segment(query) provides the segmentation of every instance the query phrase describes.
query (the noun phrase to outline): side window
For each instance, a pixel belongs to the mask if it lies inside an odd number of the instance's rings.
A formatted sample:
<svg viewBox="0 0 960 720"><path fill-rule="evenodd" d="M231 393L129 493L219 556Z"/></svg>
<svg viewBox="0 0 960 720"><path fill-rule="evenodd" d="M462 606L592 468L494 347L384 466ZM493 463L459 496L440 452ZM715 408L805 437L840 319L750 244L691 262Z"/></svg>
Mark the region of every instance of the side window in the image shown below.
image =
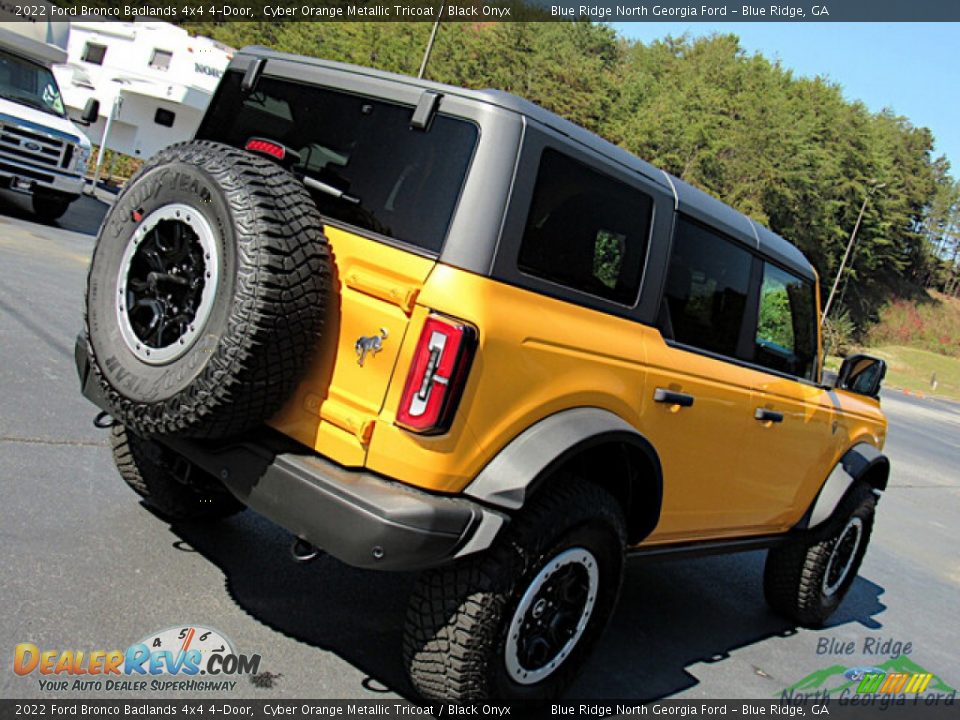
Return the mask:
<svg viewBox="0 0 960 720"><path fill-rule="evenodd" d="M765 367L799 377L813 379L815 374L817 347L815 300L813 285L769 263L765 263L758 310L758 324L754 352L754 361Z"/></svg>
<svg viewBox="0 0 960 720"><path fill-rule="evenodd" d="M158 49L153 49L149 63L149 67L158 70L165 71L169 70L172 59L172 52L170 51Z"/></svg>
<svg viewBox="0 0 960 720"><path fill-rule="evenodd" d="M107 48L105 45L88 42L85 45L81 58L82 61L98 65L102 65L104 61Z"/></svg>
<svg viewBox="0 0 960 720"><path fill-rule="evenodd" d="M532 202L520 250L518 263L520 271L584 292L632 306L637 299L646 253L653 200L644 193L594 170L552 149L546 149L541 158Z"/></svg>
<svg viewBox="0 0 960 720"><path fill-rule="evenodd" d="M154 122L159 125L166 127L171 127L174 125L176 114L172 111L162 108L157 108L155 114Z"/></svg>
<svg viewBox="0 0 960 720"><path fill-rule="evenodd" d="M729 356L735 356L745 312L753 257L748 251L701 225L681 217L678 221L672 247L660 322L664 335L686 345Z"/></svg>

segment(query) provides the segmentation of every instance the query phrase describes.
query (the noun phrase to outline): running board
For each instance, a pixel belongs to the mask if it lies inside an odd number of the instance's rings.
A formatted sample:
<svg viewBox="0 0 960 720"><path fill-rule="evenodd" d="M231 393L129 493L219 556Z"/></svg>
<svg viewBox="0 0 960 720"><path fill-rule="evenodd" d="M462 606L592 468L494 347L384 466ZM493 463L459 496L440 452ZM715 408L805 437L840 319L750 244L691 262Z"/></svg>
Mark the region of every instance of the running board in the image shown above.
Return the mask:
<svg viewBox="0 0 960 720"><path fill-rule="evenodd" d="M744 538L689 542L663 545L643 546L643 545L628 549L628 557L635 560L648 561L689 558L751 551L771 548L783 542L786 537L783 533L777 535L759 536Z"/></svg>

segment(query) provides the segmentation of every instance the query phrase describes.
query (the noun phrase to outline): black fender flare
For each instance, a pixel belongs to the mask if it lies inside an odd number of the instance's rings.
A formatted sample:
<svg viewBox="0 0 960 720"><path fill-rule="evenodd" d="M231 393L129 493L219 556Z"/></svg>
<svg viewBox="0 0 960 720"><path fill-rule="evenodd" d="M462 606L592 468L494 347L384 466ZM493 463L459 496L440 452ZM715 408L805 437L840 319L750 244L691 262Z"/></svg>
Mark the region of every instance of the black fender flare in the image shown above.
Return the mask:
<svg viewBox="0 0 960 720"><path fill-rule="evenodd" d="M631 536L645 536L656 526L662 505L663 481L660 459L650 442L632 426L616 414L596 407L580 407L561 411L538 421L516 436L490 461L464 490L464 494L485 504L511 511L519 510L550 476L551 472L579 454L605 444L618 444L639 455L651 470L645 480L648 484L638 516L633 514L634 477L626 478L628 490L625 508L631 528Z"/></svg>
<svg viewBox="0 0 960 720"><path fill-rule="evenodd" d="M865 442L860 442L851 447L834 467L824 483L810 508L798 525L798 529L810 529L820 526L829 519L844 496L853 484L860 479L866 481L878 494L886 489L890 468L889 459L877 447Z"/></svg>

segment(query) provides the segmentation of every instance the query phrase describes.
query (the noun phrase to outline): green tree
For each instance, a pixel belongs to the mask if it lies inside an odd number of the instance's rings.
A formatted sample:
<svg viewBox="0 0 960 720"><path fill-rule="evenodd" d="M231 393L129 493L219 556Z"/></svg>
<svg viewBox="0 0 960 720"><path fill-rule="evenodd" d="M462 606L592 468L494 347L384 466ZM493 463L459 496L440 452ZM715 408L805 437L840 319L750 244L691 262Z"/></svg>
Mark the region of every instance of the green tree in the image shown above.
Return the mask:
<svg viewBox="0 0 960 720"><path fill-rule="evenodd" d="M776 61L744 51L735 35L724 34L698 39L668 37L647 45L618 38L610 27L588 22L445 23L441 25L427 73L429 79L475 89L492 88L517 94L587 128L728 203L792 241L812 260L826 292L836 275L863 199L875 183L884 186L872 194L864 215L852 260L842 279L838 313L844 312L861 331L891 297L922 295L925 284L960 292L960 243L958 225L958 187L944 158L933 158L933 134L889 110L873 114L861 103L846 100L837 84L824 77L798 78ZM254 43L327 59L359 64L410 75L417 71L431 27L429 23L198 23L189 27L236 47Z"/></svg>

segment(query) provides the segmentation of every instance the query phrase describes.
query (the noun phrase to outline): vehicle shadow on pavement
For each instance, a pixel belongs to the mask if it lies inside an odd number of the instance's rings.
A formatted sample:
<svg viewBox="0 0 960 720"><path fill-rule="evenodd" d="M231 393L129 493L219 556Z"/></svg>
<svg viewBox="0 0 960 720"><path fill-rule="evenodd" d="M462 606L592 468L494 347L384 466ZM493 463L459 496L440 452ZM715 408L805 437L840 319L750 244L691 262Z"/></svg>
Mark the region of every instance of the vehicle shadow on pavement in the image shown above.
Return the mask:
<svg viewBox="0 0 960 720"><path fill-rule="evenodd" d="M674 561L648 562L633 561L628 567L619 605L597 652L567 695L576 698L604 698L654 700L674 695L701 682L686 669L698 663L714 663L728 660L735 651L774 637L787 637L797 634L797 627L773 612L765 603L762 586L765 551ZM872 629L881 625L873 617L886 609L879 599L883 588L859 576L839 610L829 621L827 628L857 622ZM764 695L756 689L769 682L771 696L796 679L784 676L781 666L757 667L754 662L750 686L727 685L726 697ZM764 658L777 654L764 651Z"/></svg>
<svg viewBox="0 0 960 720"><path fill-rule="evenodd" d="M65 230L93 236L97 235L101 223L109 208L107 204L95 198L84 195L74 201L62 218L54 221L45 221L36 216L32 210L30 197L7 191L0 191L0 214L28 221L43 226L56 227Z"/></svg>
<svg viewBox="0 0 960 720"><path fill-rule="evenodd" d="M796 627L773 613L765 604L762 591L763 551L669 562L629 563L620 603L597 650L565 696L575 698L652 700L670 696L700 683L687 669L690 665L723 661L734 651L770 638L795 635ZM406 600L416 577L411 573L384 573L354 569L324 555L306 565L295 564L288 553L292 536L249 510L214 527L176 522L171 531L224 572L228 592L239 607L263 624L294 639L333 652L389 690L410 698L414 696L402 666L401 647ZM879 600L884 588L860 577L829 627L857 622L872 629L880 626L874 617L886 608ZM754 668L757 676L769 681L771 695L787 685L778 667ZM737 694L740 688L730 687L730 693Z"/></svg>
<svg viewBox="0 0 960 720"><path fill-rule="evenodd" d="M324 554L308 564L295 563L289 551L293 538L289 533L249 510L216 525L174 523L170 529L197 552L220 568L226 579L226 588L237 605L259 622L293 639L333 652L374 680L370 690L380 684L401 695L412 697L412 691L404 673L401 656L402 631L407 598L415 580L415 574L366 571L350 567ZM269 656L264 652L264 669L269 670ZM358 686L356 696L364 694Z"/></svg>

